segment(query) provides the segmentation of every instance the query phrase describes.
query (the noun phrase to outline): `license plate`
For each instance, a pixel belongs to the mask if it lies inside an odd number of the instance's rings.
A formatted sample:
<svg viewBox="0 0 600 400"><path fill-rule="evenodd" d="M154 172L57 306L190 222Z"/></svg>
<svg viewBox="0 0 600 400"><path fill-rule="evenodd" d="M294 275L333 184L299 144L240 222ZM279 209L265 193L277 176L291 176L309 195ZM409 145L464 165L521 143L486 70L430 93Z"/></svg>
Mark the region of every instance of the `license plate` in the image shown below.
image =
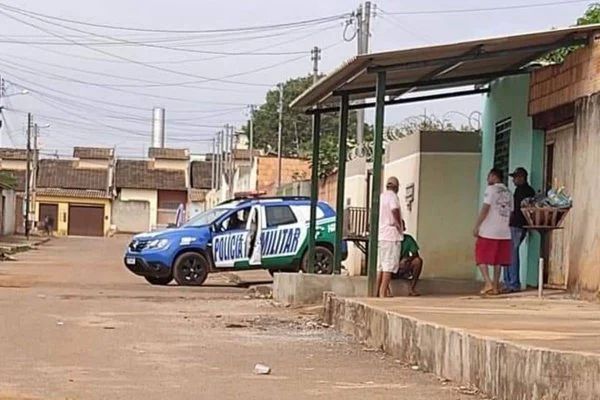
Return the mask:
<svg viewBox="0 0 600 400"><path fill-rule="evenodd" d="M127 257L126 260L126 264L129 265L135 265L136 261L134 257Z"/></svg>

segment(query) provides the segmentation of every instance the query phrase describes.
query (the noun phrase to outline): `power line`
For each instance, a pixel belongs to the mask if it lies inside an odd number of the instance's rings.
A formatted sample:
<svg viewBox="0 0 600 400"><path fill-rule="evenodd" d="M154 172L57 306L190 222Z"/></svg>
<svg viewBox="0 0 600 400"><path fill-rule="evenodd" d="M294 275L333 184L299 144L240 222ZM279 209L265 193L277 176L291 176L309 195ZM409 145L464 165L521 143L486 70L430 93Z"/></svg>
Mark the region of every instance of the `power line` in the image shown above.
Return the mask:
<svg viewBox="0 0 600 400"><path fill-rule="evenodd" d="M216 81L226 83L232 83L239 84L240 82L222 80L220 79L206 77L165 68L143 62L125 57L85 45L80 45L83 47L95 52L126 61L152 69L184 76L210 81ZM54 36L74 43L72 44L78 45L77 43L59 34L47 30L36 25L23 20L8 14L0 10L0 14L4 15L9 18ZM35 17L31 17L29 18L40 19ZM272 85L263 85L269 87ZM42 22L48 22L42 20Z"/></svg>
<svg viewBox="0 0 600 400"><path fill-rule="evenodd" d="M180 30L154 29L131 27L127 27L104 24L91 23L77 20L52 16L10 6L0 2L0 7L15 11L26 13L49 19L92 27L109 29L141 32L164 33L217 33L242 32L268 30L278 29L286 27L297 26L326 22L347 18L349 13L339 14L325 17L278 24L268 25L230 28L202 30Z"/></svg>
<svg viewBox="0 0 600 400"><path fill-rule="evenodd" d="M533 3L517 5L512 5L482 8L447 9L435 10L421 10L411 11L385 12L390 15L422 15L445 14L471 13L478 12L499 11L521 9L534 8L570 4L585 3L589 3L591 0L566 0L562 1L558 1L539 3Z"/></svg>
<svg viewBox="0 0 600 400"><path fill-rule="evenodd" d="M35 13L24 11L17 8L4 6L0 2L0 8L7 9L15 13L44 23L91 36L103 39L107 39L121 44L160 49L174 51L194 53L218 55L241 56L269 56L292 55L306 54L306 51L274 52L256 52L240 51L236 52L216 51L206 50L188 49L141 42L133 42L126 39L121 39L111 36L99 34L67 26L57 23L48 21L35 16ZM78 42L69 38L68 36L62 36L61 39L66 40L75 45L82 46L91 49L93 45L82 42ZM4 16L17 20L14 16L1 12ZM24 23L21 19L19 22Z"/></svg>

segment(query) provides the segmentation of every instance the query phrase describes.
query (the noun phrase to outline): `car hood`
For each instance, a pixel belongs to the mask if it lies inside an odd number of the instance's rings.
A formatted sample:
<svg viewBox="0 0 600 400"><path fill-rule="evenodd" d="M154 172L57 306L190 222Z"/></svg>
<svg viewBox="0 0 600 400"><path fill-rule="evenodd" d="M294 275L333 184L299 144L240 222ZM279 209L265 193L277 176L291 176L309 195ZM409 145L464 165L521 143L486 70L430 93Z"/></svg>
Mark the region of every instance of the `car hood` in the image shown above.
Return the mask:
<svg viewBox="0 0 600 400"><path fill-rule="evenodd" d="M198 240L205 241L210 237L210 230L208 226L200 226L202 227L184 228L176 228L144 233L140 234L134 236L133 240L144 240L167 239L177 239L186 238L190 242Z"/></svg>

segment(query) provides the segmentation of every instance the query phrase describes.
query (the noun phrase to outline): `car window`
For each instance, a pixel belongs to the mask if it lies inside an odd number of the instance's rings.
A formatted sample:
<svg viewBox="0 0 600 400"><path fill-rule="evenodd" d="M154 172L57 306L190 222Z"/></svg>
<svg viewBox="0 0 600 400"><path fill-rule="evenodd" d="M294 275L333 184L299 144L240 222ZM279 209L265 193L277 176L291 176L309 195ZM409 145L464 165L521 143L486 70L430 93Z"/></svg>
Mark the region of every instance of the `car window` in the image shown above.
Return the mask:
<svg viewBox="0 0 600 400"><path fill-rule="evenodd" d="M207 210L191 218L188 222L183 225L183 227L195 227L212 224L213 222L230 210L228 209L219 208Z"/></svg>
<svg viewBox="0 0 600 400"><path fill-rule="evenodd" d="M246 226L248 219L250 213L251 207L247 207L238 210L234 212L228 217L223 220L218 228L221 232L228 231L242 230L246 229Z"/></svg>
<svg viewBox="0 0 600 400"><path fill-rule="evenodd" d="M297 222L296 218L294 214L289 206L281 205L275 205L271 206L265 206L266 219L266 223L267 227L272 227L281 225L292 224Z"/></svg>

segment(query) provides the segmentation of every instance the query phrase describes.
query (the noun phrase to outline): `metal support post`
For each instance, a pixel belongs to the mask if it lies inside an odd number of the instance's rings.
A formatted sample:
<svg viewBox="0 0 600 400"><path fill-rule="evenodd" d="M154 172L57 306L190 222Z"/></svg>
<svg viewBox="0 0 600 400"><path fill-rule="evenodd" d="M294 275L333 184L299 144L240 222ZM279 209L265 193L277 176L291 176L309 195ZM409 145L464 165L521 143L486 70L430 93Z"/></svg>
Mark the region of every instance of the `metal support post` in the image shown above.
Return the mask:
<svg viewBox="0 0 600 400"><path fill-rule="evenodd" d="M320 148L320 132L321 114L317 113L313 114L312 151L311 189L310 214L308 240L308 249L309 253L308 264L308 273L314 273L315 248L316 236L316 223L319 183L319 177L318 164Z"/></svg>
<svg viewBox="0 0 600 400"><path fill-rule="evenodd" d="M349 95L342 95L340 101L339 139L338 158L337 184L336 203L336 227L335 236L334 259L334 272L339 272L341 270L342 254L343 230L343 220L345 193L344 189L347 148L349 100Z"/></svg>
<svg viewBox="0 0 600 400"><path fill-rule="evenodd" d="M369 233L368 275L368 288L370 297L376 295L376 290L375 286L376 282L378 258L378 243L380 200L382 169L384 118L385 102L386 80L386 71L377 72L376 93L375 120L373 167L373 175L371 197Z"/></svg>

